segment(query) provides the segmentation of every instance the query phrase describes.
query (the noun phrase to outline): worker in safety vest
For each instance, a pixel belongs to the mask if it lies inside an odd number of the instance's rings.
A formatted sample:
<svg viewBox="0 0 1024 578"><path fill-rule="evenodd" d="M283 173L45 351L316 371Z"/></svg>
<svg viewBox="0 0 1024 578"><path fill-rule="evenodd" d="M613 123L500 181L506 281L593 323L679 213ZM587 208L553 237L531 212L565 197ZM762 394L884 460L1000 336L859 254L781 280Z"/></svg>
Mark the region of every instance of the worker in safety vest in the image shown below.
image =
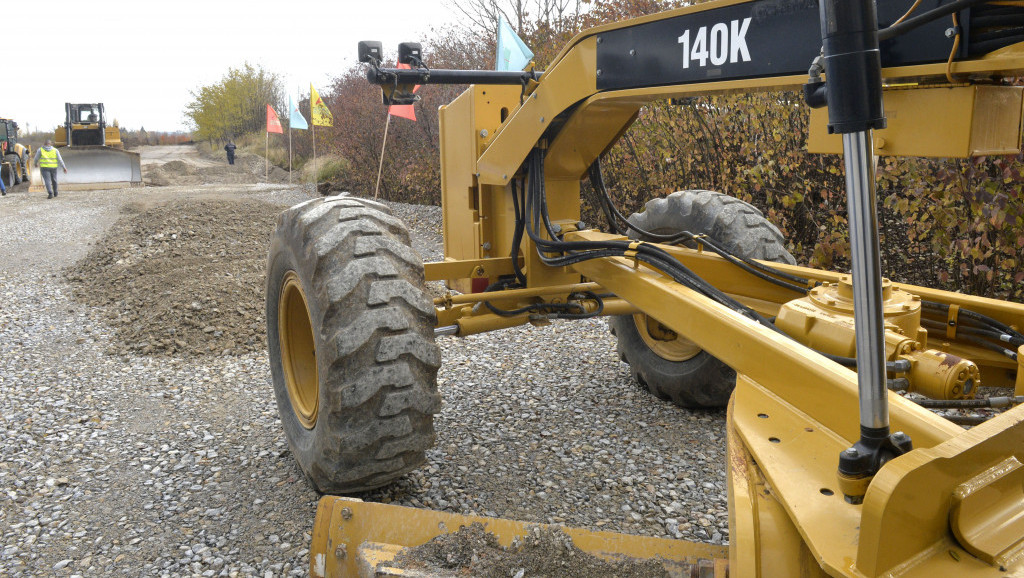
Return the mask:
<svg viewBox="0 0 1024 578"><path fill-rule="evenodd" d="M43 147L37 149L33 162L38 166L48 194L48 200L58 196L58 190L56 174L58 166L67 174L67 169L59 152L53 145L53 140L47 140Z"/></svg>

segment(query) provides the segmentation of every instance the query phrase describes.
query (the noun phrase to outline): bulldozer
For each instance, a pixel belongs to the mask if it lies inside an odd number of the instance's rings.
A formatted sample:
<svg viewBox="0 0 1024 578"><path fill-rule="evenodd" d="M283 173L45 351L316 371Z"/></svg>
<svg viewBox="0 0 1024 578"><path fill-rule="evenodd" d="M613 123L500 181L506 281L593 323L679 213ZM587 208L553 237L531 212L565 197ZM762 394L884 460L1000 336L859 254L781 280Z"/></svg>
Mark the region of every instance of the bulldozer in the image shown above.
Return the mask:
<svg viewBox="0 0 1024 578"><path fill-rule="evenodd" d="M658 559L672 576L1000 576L1024 574L1024 406L1024 305L891 281L881 276L874 161L880 155L959 157L1020 153L1024 88L1012 82L1024 69L1024 4L989 0L823 0L816 2L721 0L601 26L573 37L544 71L477 71L428 69L418 43L399 45L400 68L383 67L380 42L359 43L369 82L381 86L384 105L414 103L416 85L469 84L468 89L439 111L444 261L422 263L402 222L376 201L344 195L308 201L281 213L269 248L266 305L271 373L283 429L299 466L320 494L310 553L311 576L422 576L395 566L395 555L476 521L506 545L527 530L524 523L363 502L349 495L385 485L421 465L434 440L433 417L442 407L435 378L442 359L435 341L523 325L605 316L638 383L659 397L689 408L727 407L729 546L566 528L579 548L605 559ZM800 90L811 111L809 151L843 153L851 256L849 273L797 266L780 231L750 204L718 193L691 189L651 200L640 214L622 215L604 185L601 160L649 102L703 95L772 90ZM913 392L942 407L1012 406L967 430L894 390ZM582 184L587 178L598 192L608 231L581 222ZM1013 391L1003 398L975 398L982 383ZM432 300L424 288L427 281L444 281L451 290Z"/></svg>
<svg viewBox="0 0 1024 578"><path fill-rule="evenodd" d="M31 152L30 147L18 142L19 125L13 120L0 118L0 178L4 183L5 187L9 188L28 180L28 169Z"/></svg>
<svg viewBox="0 0 1024 578"><path fill-rule="evenodd" d="M142 186L141 161L139 153L124 150L119 127L107 124L103 103L89 103L83 104L65 103L65 123L56 129L54 135L54 145L60 149L61 156L68 170L66 174L61 171L57 173L58 184L65 190L82 190L128 188ZM45 190L38 168L33 168L30 190L35 192Z"/></svg>

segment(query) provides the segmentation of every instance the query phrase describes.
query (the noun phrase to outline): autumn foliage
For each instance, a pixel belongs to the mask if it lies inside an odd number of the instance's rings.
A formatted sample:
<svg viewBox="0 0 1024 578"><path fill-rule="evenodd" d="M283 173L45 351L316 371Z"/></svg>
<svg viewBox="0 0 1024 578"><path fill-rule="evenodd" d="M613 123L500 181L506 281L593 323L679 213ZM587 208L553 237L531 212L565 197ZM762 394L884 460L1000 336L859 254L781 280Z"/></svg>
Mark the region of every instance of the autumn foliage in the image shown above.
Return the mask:
<svg viewBox="0 0 1024 578"><path fill-rule="evenodd" d="M244 134L263 131L266 120L266 105L270 104L276 109L280 110L285 99L282 81L278 75L266 70L261 66L246 63L238 68L232 68L216 83L202 87L192 92L193 100L186 106L185 115L197 139L206 140L230 139Z"/></svg>

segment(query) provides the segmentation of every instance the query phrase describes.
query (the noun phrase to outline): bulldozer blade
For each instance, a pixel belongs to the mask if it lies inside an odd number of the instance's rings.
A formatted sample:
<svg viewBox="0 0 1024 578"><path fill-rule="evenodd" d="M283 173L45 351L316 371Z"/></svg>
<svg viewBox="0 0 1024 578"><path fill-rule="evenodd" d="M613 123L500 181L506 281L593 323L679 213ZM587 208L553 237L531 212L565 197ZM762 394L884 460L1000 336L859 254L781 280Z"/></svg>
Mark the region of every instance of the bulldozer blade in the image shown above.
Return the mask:
<svg viewBox="0 0 1024 578"><path fill-rule="evenodd" d="M505 519L463 515L363 501L352 498L325 496L319 501L313 532L310 554L310 575L317 578L334 577L385 577L389 576L442 577L461 575L451 569L434 572L418 568L414 570L399 568L393 562L395 557L405 549L421 545L440 535L458 531L460 527L478 523L495 536L502 546L508 547L515 538L525 536L534 527L547 528L545 524L533 524ZM728 547L687 541L596 531L558 526L578 548L587 553L609 561L637 561L655 559L663 565L669 576L691 578L725 578L728 574Z"/></svg>
<svg viewBox="0 0 1024 578"><path fill-rule="evenodd" d="M58 149L67 169L67 174L60 170L57 171L57 180L59 189L68 191L125 188L142 186L141 162L139 153L99 145L87 146L62 147ZM29 192L45 191L39 168L32 167Z"/></svg>

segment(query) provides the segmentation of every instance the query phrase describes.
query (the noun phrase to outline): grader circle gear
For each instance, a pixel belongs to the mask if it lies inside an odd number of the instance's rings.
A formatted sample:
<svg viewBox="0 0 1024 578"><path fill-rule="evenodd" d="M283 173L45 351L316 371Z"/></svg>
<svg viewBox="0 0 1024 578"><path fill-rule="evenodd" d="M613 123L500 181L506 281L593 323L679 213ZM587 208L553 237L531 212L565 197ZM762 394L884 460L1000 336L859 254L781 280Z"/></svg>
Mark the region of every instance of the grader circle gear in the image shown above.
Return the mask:
<svg viewBox="0 0 1024 578"><path fill-rule="evenodd" d="M441 357L433 336L435 313L431 300L425 295L422 259L411 249L407 228L380 203L346 197L335 197L304 203L282 213L270 247L266 305L268 343L276 400L289 445L304 473L319 492L352 493L380 487L425 462L425 451L434 444L433 416L441 407L435 379Z"/></svg>
<svg viewBox="0 0 1024 578"><path fill-rule="evenodd" d="M611 331L617 338L617 347L620 357L630 365L634 379L656 396L682 407L720 407L727 403L735 383L735 371L685 338L676 334L645 314L640 313L629 316L615 316L610 321ZM796 261L785 248L783 236L775 226L765 219L758 209L736 198L707 190L684 190L647 203L644 211L628 218L631 224L656 234L671 234L684 231L706 235L737 256L792 264ZM630 237L639 238L634 231Z"/></svg>

